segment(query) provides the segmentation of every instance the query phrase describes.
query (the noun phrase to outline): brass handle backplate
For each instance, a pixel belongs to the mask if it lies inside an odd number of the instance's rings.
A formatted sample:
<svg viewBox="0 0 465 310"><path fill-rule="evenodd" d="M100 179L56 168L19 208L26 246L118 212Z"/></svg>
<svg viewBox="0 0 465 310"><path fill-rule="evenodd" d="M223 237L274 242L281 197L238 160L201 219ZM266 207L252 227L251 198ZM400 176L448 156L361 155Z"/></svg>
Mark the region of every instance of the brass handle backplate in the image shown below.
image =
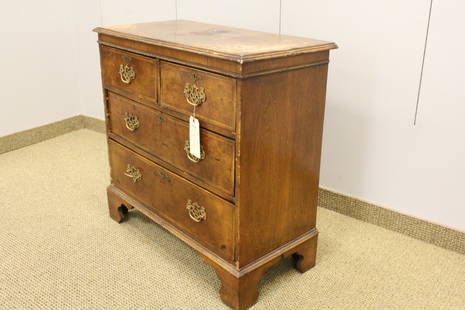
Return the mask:
<svg viewBox="0 0 465 310"><path fill-rule="evenodd" d="M185 151L188 159L193 162L196 163L197 163L201 160L205 159L205 152L202 146L201 147L201 157L199 158L190 153L190 144L188 140L186 140L184 148Z"/></svg>
<svg viewBox="0 0 465 310"><path fill-rule="evenodd" d="M194 106L198 106L205 102L206 101L206 97L205 90L203 87L199 87L195 84L185 83L184 93L186 100L190 105Z"/></svg>
<svg viewBox="0 0 465 310"><path fill-rule="evenodd" d="M119 72L121 81L126 84L129 84L135 79L136 75L134 68L126 64L125 65L121 64L120 63Z"/></svg>
<svg viewBox="0 0 465 310"><path fill-rule="evenodd" d="M139 129L140 124L137 116L131 113L126 112L125 115L124 119L126 126L127 129L131 131L135 131L138 127Z"/></svg>
<svg viewBox="0 0 465 310"><path fill-rule="evenodd" d="M204 207L200 206L197 202L193 202L189 199L187 202L186 207L187 210L191 219L196 222L200 222L206 220L207 215Z"/></svg>
<svg viewBox="0 0 465 310"><path fill-rule="evenodd" d="M141 170L130 164L128 164L125 172L125 176L132 178L133 182L135 183L141 180L142 179L142 175Z"/></svg>

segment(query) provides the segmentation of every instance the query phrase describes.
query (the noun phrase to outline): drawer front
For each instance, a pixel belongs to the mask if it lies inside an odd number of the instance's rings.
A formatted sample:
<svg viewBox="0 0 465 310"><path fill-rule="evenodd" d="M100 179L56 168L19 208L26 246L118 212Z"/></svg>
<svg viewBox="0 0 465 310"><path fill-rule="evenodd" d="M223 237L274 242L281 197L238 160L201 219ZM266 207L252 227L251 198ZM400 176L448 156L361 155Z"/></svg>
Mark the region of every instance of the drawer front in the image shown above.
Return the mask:
<svg viewBox="0 0 465 310"><path fill-rule="evenodd" d="M183 114L186 120L196 106L196 115L202 125L209 124L234 132L235 128L236 85L236 83L234 79L211 73L161 61L160 64L161 72L160 105L166 108Z"/></svg>
<svg viewBox="0 0 465 310"><path fill-rule="evenodd" d="M115 94L108 92L108 104L110 131L137 145L144 150L182 170L194 177L233 197L234 189L234 152L235 142L202 129L201 134L201 143L205 157L196 163L187 157L186 144L189 138L189 131L188 124L184 122ZM137 124L131 126L131 122Z"/></svg>
<svg viewBox="0 0 465 310"><path fill-rule="evenodd" d="M152 209L157 213L208 247L222 257L229 260L233 260L233 224L234 206L222 199L170 172L115 142L110 139L109 148L112 183L125 192Z"/></svg>
<svg viewBox="0 0 465 310"><path fill-rule="evenodd" d="M100 48L103 86L111 90L124 95L132 99L148 104L155 104L157 100L158 68L158 60L102 45Z"/></svg>

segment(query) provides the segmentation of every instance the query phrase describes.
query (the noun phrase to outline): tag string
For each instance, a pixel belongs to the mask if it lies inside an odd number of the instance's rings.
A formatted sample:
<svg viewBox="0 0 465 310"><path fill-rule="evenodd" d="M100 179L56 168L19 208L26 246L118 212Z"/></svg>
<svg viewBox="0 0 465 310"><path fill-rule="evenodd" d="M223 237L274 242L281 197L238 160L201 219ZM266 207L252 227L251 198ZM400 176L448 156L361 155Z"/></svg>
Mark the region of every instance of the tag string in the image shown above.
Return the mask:
<svg viewBox="0 0 465 310"><path fill-rule="evenodd" d="M193 109L193 116L195 119L195 115L196 107L194 104Z"/></svg>

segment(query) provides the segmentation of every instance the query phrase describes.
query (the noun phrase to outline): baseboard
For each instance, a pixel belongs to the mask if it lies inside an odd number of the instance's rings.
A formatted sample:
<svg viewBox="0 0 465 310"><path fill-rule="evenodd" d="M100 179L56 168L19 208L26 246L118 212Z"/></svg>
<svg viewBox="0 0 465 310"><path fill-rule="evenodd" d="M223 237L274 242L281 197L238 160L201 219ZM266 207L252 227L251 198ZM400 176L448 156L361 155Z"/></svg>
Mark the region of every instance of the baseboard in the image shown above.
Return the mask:
<svg viewBox="0 0 465 310"><path fill-rule="evenodd" d="M100 133L105 133L106 131L105 121L95 118L87 116L82 115L83 119L83 127Z"/></svg>
<svg viewBox="0 0 465 310"><path fill-rule="evenodd" d="M0 154L41 142L69 132L83 128L83 116L79 115L73 117L38 127L1 137L0 138Z"/></svg>
<svg viewBox="0 0 465 310"><path fill-rule="evenodd" d="M456 230L407 215L355 198L331 191L327 189L320 188L319 193L319 206L384 228L394 231L431 244L463 254L465 254L465 232Z"/></svg>
<svg viewBox="0 0 465 310"><path fill-rule="evenodd" d="M353 197L348 196L322 188L319 189L319 206L393 231L398 232L422 241L463 254L465 254L465 232L463 232L397 212ZM105 133L105 121L87 116L79 115L61 121L6 136L0 138L0 154L24 147L30 145L79 129L86 128L101 133Z"/></svg>
<svg viewBox="0 0 465 310"><path fill-rule="evenodd" d="M15 150L24 147L50 139L70 132L76 130L84 128L88 128L88 129L103 133L105 132L105 122L102 120L87 116L82 115L78 115L66 119L49 124L23 131L12 134L6 136L0 137L0 154Z"/></svg>

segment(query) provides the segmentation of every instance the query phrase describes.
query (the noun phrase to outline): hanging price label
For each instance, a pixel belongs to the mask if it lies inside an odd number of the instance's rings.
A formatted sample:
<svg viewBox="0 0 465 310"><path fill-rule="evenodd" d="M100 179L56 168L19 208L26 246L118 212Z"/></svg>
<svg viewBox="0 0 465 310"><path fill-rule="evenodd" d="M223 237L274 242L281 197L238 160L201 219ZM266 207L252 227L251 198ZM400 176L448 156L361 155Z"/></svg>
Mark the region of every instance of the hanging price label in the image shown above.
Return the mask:
<svg viewBox="0 0 465 310"><path fill-rule="evenodd" d="M200 137L200 129L199 120L193 116L189 116L189 135L190 153L194 156L198 158L201 158Z"/></svg>

